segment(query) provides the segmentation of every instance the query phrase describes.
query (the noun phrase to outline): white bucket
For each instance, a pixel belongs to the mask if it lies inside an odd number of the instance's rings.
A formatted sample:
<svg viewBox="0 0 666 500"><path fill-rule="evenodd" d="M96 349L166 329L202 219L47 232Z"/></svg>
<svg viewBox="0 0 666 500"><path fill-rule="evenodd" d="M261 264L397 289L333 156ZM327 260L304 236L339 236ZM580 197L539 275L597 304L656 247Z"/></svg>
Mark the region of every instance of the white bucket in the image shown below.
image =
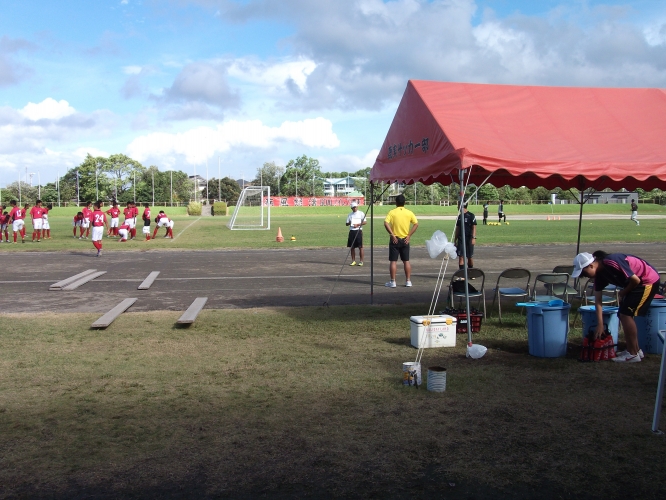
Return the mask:
<svg viewBox="0 0 666 500"><path fill-rule="evenodd" d="M422 385L421 368L421 364L414 362L404 362L402 366L403 372L403 386L417 386Z"/></svg>
<svg viewBox="0 0 666 500"><path fill-rule="evenodd" d="M444 392L446 389L446 368L440 367L438 366L428 367L427 378L427 390L435 392Z"/></svg>

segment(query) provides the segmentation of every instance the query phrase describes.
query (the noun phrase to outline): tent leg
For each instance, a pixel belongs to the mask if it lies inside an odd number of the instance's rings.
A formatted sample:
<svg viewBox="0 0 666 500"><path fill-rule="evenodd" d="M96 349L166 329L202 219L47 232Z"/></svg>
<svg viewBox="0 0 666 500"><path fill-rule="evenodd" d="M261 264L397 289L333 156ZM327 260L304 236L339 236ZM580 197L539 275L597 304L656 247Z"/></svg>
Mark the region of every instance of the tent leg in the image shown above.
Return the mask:
<svg viewBox="0 0 666 500"><path fill-rule="evenodd" d="M659 425L664 389L664 384L666 376L666 342L662 333L663 332L659 332L659 336L664 344L661 360L659 380L658 384L652 428L652 432L656 434L663 434L663 432L659 430Z"/></svg>
<svg viewBox="0 0 666 500"><path fill-rule="evenodd" d="M374 210L374 184L372 181L370 184L370 220L371 224L370 231L371 229L370 242L370 271L371 275L370 294L370 302L372 306L374 303L374 216L373 218Z"/></svg>
<svg viewBox="0 0 666 500"><path fill-rule="evenodd" d="M468 265L466 253L466 240L464 218L461 221L460 228L461 240L462 244L463 264L465 283L465 296L467 320L468 346L472 346L472 324L470 311L469 292ZM459 219L464 213L463 207L465 202L463 189L464 183L464 177L463 170L461 167L459 171L460 191L458 213Z"/></svg>

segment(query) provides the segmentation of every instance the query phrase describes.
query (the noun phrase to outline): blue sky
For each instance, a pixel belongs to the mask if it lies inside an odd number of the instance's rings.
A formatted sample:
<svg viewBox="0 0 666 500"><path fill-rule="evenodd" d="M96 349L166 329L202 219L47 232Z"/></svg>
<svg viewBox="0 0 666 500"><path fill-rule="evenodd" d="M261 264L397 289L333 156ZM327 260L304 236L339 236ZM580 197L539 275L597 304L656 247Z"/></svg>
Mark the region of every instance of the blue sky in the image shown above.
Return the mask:
<svg viewBox="0 0 666 500"><path fill-rule="evenodd" d="M373 165L408 79L536 85L666 87L666 2L649 1L372 0L71 0L64 2L0 0L0 185L5 186L27 171L39 173L43 183L79 164L87 153L104 156L124 152L145 164L205 174L207 163L210 176L224 175L252 178L263 162L274 161L280 165L303 154L320 159L324 171L353 171Z"/></svg>

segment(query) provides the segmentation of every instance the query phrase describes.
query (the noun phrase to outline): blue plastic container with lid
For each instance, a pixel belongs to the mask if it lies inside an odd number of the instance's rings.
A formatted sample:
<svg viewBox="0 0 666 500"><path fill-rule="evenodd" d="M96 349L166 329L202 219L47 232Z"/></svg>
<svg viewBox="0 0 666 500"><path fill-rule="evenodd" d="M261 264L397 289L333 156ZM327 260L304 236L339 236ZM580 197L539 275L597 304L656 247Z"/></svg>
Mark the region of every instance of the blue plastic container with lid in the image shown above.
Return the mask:
<svg viewBox="0 0 666 500"><path fill-rule="evenodd" d="M620 308L613 306L605 306L602 308L603 322L605 326L606 324L612 336L614 345L618 343L619 325L619 318L617 314ZM582 306L578 309L582 319L582 331L583 339L588 333L591 328L595 328L597 325L596 306Z"/></svg>
<svg viewBox="0 0 666 500"><path fill-rule="evenodd" d="M660 338L658 334L659 330L666 330L666 300L662 299L654 299L651 304L645 317L636 316L635 320L637 328L639 346L645 353L662 354L664 343Z"/></svg>
<svg viewBox="0 0 666 500"><path fill-rule="evenodd" d="M540 303L526 308L527 313L528 339L529 354L538 357L562 357L566 355L569 326L569 313L571 305L562 301L552 301L548 303Z"/></svg>

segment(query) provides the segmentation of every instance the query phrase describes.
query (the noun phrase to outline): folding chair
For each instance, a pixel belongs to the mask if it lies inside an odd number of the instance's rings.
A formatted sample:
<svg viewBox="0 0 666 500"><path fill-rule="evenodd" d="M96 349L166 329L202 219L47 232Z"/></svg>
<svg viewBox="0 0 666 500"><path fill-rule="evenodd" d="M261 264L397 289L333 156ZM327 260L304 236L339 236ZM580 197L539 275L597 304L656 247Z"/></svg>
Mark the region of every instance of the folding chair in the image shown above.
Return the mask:
<svg viewBox="0 0 666 500"><path fill-rule="evenodd" d="M579 283L579 279L574 279L573 286L567 284L565 285L557 283L552 285L551 289L553 295L557 296L566 294L567 300L569 296L580 300L582 305L583 298L578 287ZM574 267L573 265L558 265L553 268L553 273L567 273L571 277Z"/></svg>
<svg viewBox="0 0 666 500"><path fill-rule="evenodd" d="M493 290L494 294L491 309L491 315L496 299L498 303L499 322L502 323L501 310L501 298L504 297L518 298L522 297L529 298L530 294L530 288L531 274L529 270L522 268L511 268L501 272L497 281L496 286ZM501 287L499 283L503 280L511 280L511 284L515 285L522 284L522 281L525 280L524 286L509 286ZM516 283L519 279L521 283Z"/></svg>
<svg viewBox="0 0 666 500"><path fill-rule="evenodd" d="M476 292L469 291L469 298L478 298L483 305L484 320L486 317L486 303L484 286L485 282L485 276L484 272L476 268L468 268L468 277L471 281L473 279L477 281L469 284L477 290ZM460 269L454 273L449 284L448 301L451 307L454 308L454 299L458 298L461 303L465 296L465 289L464 270ZM454 291L454 283L462 283L462 290Z"/></svg>
<svg viewBox="0 0 666 500"><path fill-rule="evenodd" d="M531 300L538 301L549 301L555 299L561 299L568 303L568 299L567 288L570 275L566 273L543 273L536 276L532 291L533 295ZM538 295L537 291L540 282L545 289L546 293L545 295Z"/></svg>

